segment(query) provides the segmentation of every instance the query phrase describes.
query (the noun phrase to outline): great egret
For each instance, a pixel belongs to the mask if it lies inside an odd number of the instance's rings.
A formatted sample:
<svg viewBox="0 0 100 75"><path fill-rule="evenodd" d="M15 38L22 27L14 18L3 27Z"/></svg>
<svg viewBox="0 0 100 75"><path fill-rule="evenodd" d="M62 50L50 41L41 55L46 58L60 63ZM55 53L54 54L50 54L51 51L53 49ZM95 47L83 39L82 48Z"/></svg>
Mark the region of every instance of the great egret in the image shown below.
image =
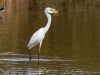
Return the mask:
<svg viewBox="0 0 100 75"><path fill-rule="evenodd" d="M39 59L40 51L40 47L41 49L42 42L45 36L45 35L49 28L51 23L51 13L56 14L54 15L58 15L58 11L55 9L48 7L47 8L46 7L44 11L47 17L48 21L46 26L42 28L41 28L33 34L31 38L27 47L28 47L28 50L30 59L31 61L30 49L35 46L39 44L40 44L39 47L38 55L38 59Z"/></svg>
<svg viewBox="0 0 100 75"><path fill-rule="evenodd" d="M0 11L3 12L4 12L5 8L5 4L1 9L0 7Z"/></svg>

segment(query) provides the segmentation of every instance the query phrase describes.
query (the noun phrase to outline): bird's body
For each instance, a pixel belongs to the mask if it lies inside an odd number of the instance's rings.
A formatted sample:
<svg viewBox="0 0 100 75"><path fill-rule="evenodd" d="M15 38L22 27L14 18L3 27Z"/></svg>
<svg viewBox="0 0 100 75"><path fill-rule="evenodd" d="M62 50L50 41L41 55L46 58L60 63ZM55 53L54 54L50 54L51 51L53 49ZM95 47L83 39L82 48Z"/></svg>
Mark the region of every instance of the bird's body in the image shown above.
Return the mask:
<svg viewBox="0 0 100 75"><path fill-rule="evenodd" d="M28 47L29 57L30 55L30 59L31 61L30 50L31 48L39 44L40 44L39 49L38 58L39 60L40 51L40 47L41 49L42 42L45 36L45 34L48 30L50 26L51 22L52 17L51 19L51 13L54 13L56 16L58 13L56 10L49 7L48 6L45 10L45 13L47 17L48 21L46 26L42 28L41 28L33 34L31 38L27 47Z"/></svg>
<svg viewBox="0 0 100 75"><path fill-rule="evenodd" d="M42 41L44 39L45 35L43 31L43 28L41 28L33 34L28 45L28 49L30 49L35 46L39 44L41 40Z"/></svg>
<svg viewBox="0 0 100 75"><path fill-rule="evenodd" d="M0 11L3 12L4 12L5 8L5 4L1 9L0 7Z"/></svg>

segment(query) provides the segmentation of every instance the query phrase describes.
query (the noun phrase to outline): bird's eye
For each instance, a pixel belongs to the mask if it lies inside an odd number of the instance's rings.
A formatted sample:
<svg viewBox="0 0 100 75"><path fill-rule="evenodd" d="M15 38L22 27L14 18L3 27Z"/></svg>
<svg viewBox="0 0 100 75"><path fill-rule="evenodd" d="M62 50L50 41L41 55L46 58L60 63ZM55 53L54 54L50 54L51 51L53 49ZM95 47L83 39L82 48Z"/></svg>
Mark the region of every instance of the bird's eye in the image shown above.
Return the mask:
<svg viewBox="0 0 100 75"><path fill-rule="evenodd" d="M52 9L49 10L52 11Z"/></svg>

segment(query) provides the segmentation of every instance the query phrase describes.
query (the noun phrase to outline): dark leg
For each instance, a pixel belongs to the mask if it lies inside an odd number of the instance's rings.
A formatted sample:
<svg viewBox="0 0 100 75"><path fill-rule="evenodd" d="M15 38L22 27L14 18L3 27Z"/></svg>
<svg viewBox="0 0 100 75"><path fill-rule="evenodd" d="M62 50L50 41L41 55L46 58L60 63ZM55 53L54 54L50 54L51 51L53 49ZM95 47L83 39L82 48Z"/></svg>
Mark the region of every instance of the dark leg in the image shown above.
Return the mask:
<svg viewBox="0 0 100 75"><path fill-rule="evenodd" d="M29 56L30 61L31 59L30 50L28 48Z"/></svg>
<svg viewBox="0 0 100 75"><path fill-rule="evenodd" d="M38 64L39 66L39 62L40 52L38 52Z"/></svg>
<svg viewBox="0 0 100 75"><path fill-rule="evenodd" d="M38 52L38 59L39 61L40 53L40 52Z"/></svg>

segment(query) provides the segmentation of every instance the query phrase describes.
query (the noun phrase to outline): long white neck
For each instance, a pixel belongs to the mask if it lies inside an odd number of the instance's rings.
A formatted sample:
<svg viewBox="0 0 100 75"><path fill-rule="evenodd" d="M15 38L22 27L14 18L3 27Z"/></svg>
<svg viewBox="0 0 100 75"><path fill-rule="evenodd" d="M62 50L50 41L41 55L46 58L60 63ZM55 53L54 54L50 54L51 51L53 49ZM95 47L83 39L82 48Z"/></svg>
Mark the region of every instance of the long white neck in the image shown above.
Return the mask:
<svg viewBox="0 0 100 75"><path fill-rule="evenodd" d="M46 27L45 25L44 29L45 34L48 30L50 26L51 22L51 15L47 13L45 13L47 17L48 21Z"/></svg>

